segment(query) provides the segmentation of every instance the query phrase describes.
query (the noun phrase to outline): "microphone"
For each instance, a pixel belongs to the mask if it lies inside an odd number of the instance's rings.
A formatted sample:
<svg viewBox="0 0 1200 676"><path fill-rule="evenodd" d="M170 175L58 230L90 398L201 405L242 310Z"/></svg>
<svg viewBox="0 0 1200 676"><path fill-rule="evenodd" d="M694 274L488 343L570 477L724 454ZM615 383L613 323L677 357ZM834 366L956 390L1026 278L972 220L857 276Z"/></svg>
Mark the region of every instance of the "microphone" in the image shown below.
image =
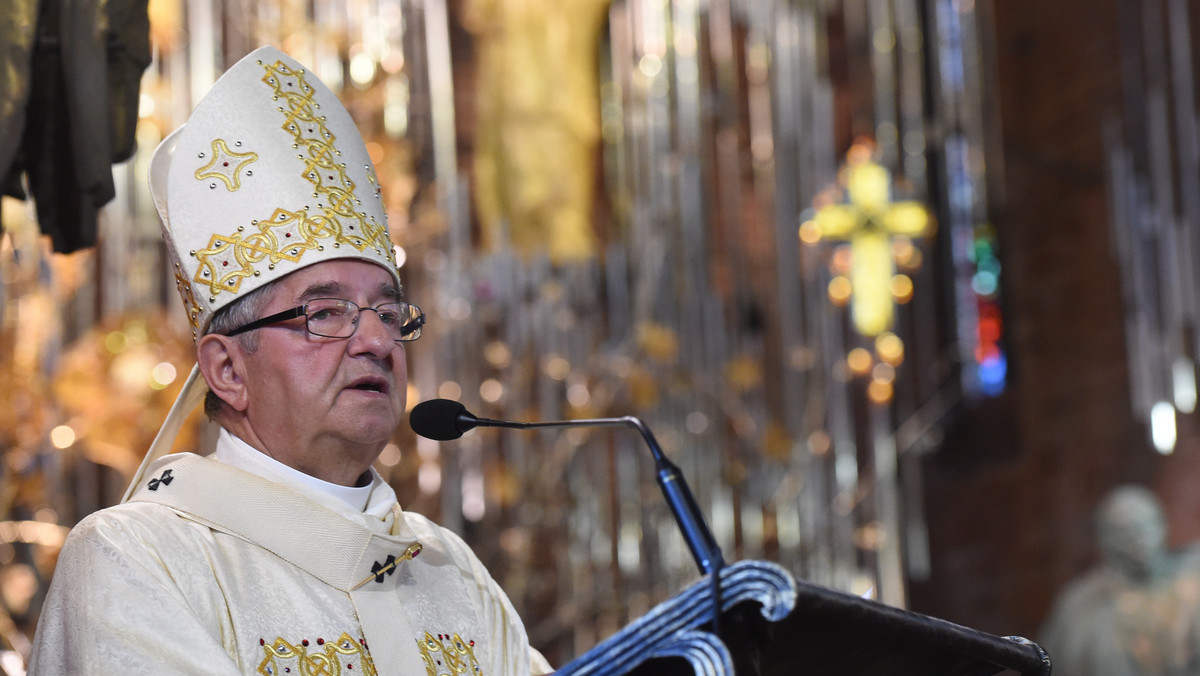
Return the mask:
<svg viewBox="0 0 1200 676"><path fill-rule="evenodd" d="M477 418L468 412L462 403L446 399L433 399L421 403L415 406L410 414L409 422L414 432L423 437L439 441L446 441L459 438L466 432L477 426Z"/></svg>
<svg viewBox="0 0 1200 676"><path fill-rule="evenodd" d="M713 575L715 584L719 570L724 566L722 554L696 502L678 467L669 461L646 425L636 417L604 418L543 422L522 422L495 420L476 417L459 402L443 399L432 399L416 405L410 413L410 426L420 436L439 441L454 440L476 427L493 427L517 429L534 429L625 426L635 428L648 444L656 466L656 477L667 503L696 562L702 573Z"/></svg>

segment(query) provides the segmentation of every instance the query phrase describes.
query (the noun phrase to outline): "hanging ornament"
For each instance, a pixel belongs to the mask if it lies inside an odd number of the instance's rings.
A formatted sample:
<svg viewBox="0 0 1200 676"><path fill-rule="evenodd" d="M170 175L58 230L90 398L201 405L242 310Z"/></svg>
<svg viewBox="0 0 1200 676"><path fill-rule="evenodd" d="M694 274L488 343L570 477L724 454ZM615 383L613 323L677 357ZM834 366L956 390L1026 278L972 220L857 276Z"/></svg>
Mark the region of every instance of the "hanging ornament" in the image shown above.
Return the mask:
<svg viewBox="0 0 1200 676"><path fill-rule="evenodd" d="M824 241L846 242L849 250L849 270L839 270L830 285L830 298L836 305L849 301L854 326L862 334L869 337L878 336L893 325L895 302L907 302L912 296L912 281L907 275L897 273L897 264L913 269L912 239L929 235L933 229L933 221L924 205L914 201L891 202L892 178L887 169L872 161L873 143L859 140L847 153L847 162L840 173L847 198L847 203L821 205L813 219L802 226L801 240L811 245ZM835 255L833 260L838 261L842 255Z"/></svg>

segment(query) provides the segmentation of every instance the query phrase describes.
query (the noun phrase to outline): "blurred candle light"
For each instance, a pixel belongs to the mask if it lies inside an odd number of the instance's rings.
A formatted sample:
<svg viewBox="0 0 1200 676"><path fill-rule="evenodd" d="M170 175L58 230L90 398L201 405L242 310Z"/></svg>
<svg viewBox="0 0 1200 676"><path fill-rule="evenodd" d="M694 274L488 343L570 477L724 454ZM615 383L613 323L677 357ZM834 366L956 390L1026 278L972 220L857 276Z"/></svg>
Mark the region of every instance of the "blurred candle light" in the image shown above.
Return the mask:
<svg viewBox="0 0 1200 676"><path fill-rule="evenodd" d="M1156 449L1160 454L1167 455L1173 452L1176 441L1176 433L1175 408L1169 402L1161 401L1152 406L1150 417L1151 429L1151 438Z"/></svg>
<svg viewBox="0 0 1200 676"><path fill-rule="evenodd" d="M544 373L552 379L560 381L565 380L570 373L571 367L568 360L559 355L552 355L544 361L543 368Z"/></svg>
<svg viewBox="0 0 1200 676"><path fill-rule="evenodd" d="M504 388L500 381L494 378L490 378L483 381L480 385L479 390L481 399L488 403L496 403L501 399L504 393Z"/></svg>
<svg viewBox="0 0 1200 676"><path fill-rule="evenodd" d="M871 368L873 360L869 351L860 347L851 350L847 356L846 362L851 371L856 375L865 375Z"/></svg>
<svg viewBox="0 0 1200 676"><path fill-rule="evenodd" d="M435 495L440 491L442 480L442 474L440 466L436 462L430 461L425 461L421 463L418 472L418 487L421 492L427 495Z"/></svg>
<svg viewBox="0 0 1200 676"><path fill-rule="evenodd" d="M498 369L505 368L511 364L512 358L512 354L507 345L501 341L492 341L487 344L484 351L484 358L491 366Z"/></svg>
<svg viewBox="0 0 1200 676"><path fill-rule="evenodd" d="M1175 407L1182 413L1189 414L1194 411L1197 401L1197 390L1195 374L1195 366L1191 359L1184 357L1179 357L1172 365L1172 376Z"/></svg>
<svg viewBox="0 0 1200 676"><path fill-rule="evenodd" d="M838 306L844 306L849 300L852 289L851 281L845 276L838 275L831 280L828 286L828 294L831 302Z"/></svg>
<svg viewBox="0 0 1200 676"><path fill-rule="evenodd" d="M872 376L873 380L889 384L895 381L895 369L892 365L885 362L878 362L872 369Z"/></svg>
<svg viewBox="0 0 1200 676"><path fill-rule="evenodd" d="M461 386L457 382L451 381L446 381L441 384L438 389L438 396L442 398L456 400L460 398L462 394Z"/></svg>
<svg viewBox="0 0 1200 676"><path fill-rule="evenodd" d="M876 350L880 359L894 366L901 364L904 359L904 348L903 341L893 333L889 332L884 332L877 337L875 342Z"/></svg>
<svg viewBox="0 0 1200 676"><path fill-rule="evenodd" d="M386 467L393 467L399 464L402 458L402 452L398 445L389 442L383 449L379 456L379 462Z"/></svg>
<svg viewBox="0 0 1200 676"><path fill-rule="evenodd" d="M50 439L53 446L59 449L65 449L73 445L77 438L75 430L71 427L65 424L54 427L50 433Z"/></svg>
<svg viewBox="0 0 1200 676"><path fill-rule="evenodd" d="M902 274L893 275L890 286L892 294L898 303L905 304L912 300L913 294L913 282L909 276Z"/></svg>
<svg viewBox="0 0 1200 676"><path fill-rule="evenodd" d="M798 230L799 239L805 244L812 246L820 242L821 237L820 228L814 220L810 219L802 223Z"/></svg>
<svg viewBox="0 0 1200 676"><path fill-rule="evenodd" d="M875 379L869 384L867 390L868 396L871 401L877 404L885 404L891 400L893 393L893 387L891 383Z"/></svg>
<svg viewBox="0 0 1200 676"><path fill-rule="evenodd" d="M366 51L361 51L351 57L349 70L351 79L357 84L362 85L368 85L374 77L376 70L376 63Z"/></svg>
<svg viewBox="0 0 1200 676"><path fill-rule="evenodd" d="M577 382L570 385L567 390L567 399L571 406L578 408L582 408L590 404L591 400L590 390L586 384L581 382Z"/></svg>
<svg viewBox="0 0 1200 676"><path fill-rule="evenodd" d="M151 369L151 387L156 390L160 390L174 382L177 376L177 371L174 365L168 362L160 362Z"/></svg>

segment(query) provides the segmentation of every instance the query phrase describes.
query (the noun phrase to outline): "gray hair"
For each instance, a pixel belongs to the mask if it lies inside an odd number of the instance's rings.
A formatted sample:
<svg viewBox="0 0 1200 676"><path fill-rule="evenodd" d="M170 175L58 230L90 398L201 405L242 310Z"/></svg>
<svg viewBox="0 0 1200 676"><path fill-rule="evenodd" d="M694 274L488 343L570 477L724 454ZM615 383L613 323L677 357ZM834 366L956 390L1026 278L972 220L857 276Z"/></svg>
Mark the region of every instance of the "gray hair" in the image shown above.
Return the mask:
<svg viewBox="0 0 1200 676"><path fill-rule="evenodd" d="M273 297L274 283L270 283L249 293L214 313L204 335L214 334L224 335L259 318ZM213 391L209 390L205 396L204 411L207 417L215 422L225 406L225 402L218 397ZM252 353L258 349L258 335L254 330L237 336L241 348L248 353Z"/></svg>

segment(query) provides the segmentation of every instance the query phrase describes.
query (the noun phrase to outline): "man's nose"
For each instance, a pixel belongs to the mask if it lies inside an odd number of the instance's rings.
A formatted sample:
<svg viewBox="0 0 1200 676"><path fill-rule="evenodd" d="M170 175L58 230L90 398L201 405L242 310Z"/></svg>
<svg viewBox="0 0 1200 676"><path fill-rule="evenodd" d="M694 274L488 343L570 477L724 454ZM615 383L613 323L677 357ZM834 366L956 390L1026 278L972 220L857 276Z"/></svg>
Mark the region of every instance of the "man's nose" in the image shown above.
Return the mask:
<svg viewBox="0 0 1200 676"><path fill-rule="evenodd" d="M390 332L374 308L361 308L359 313L356 331L351 338L352 350L369 352L377 356L382 357L390 353L397 345Z"/></svg>

